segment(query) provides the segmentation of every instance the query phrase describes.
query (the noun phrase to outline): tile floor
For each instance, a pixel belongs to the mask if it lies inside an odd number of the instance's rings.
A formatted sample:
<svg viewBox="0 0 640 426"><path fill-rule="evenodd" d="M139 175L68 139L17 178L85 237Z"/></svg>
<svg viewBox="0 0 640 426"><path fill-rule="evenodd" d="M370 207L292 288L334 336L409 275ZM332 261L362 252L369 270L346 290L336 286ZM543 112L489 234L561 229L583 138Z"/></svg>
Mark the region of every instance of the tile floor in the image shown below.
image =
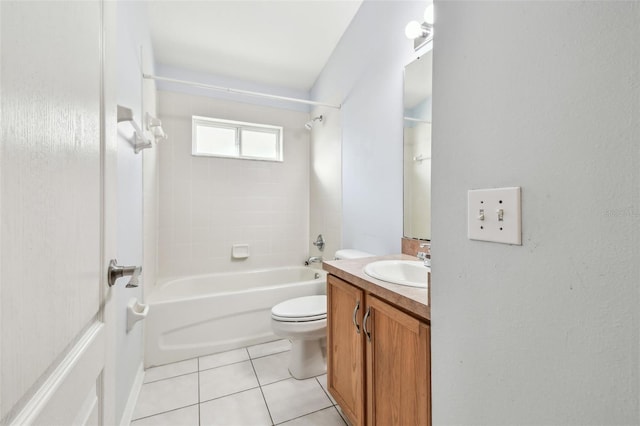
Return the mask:
<svg viewBox="0 0 640 426"><path fill-rule="evenodd" d="M285 339L271 342L148 369L134 412L132 426L162 425L183 426L227 425L232 426L280 425L297 426L304 425L339 426L346 425L334 400L330 397L326 387L326 374L305 380L292 379L287 367L291 343Z"/></svg>

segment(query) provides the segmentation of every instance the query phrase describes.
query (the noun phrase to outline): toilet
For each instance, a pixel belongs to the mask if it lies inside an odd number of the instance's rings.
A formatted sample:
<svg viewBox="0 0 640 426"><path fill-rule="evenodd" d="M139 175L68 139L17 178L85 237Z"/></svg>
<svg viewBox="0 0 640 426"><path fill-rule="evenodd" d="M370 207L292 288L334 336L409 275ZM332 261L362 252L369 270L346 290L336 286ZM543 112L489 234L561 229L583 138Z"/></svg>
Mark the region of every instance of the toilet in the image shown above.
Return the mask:
<svg viewBox="0 0 640 426"><path fill-rule="evenodd" d="M274 306L271 311L271 326L274 333L278 336L289 339L292 345L288 370L295 379L305 379L326 373L326 356L325 352L327 316L327 300L326 295L313 295L286 300ZM347 249L336 251L335 260L374 256L371 254L356 250Z"/></svg>

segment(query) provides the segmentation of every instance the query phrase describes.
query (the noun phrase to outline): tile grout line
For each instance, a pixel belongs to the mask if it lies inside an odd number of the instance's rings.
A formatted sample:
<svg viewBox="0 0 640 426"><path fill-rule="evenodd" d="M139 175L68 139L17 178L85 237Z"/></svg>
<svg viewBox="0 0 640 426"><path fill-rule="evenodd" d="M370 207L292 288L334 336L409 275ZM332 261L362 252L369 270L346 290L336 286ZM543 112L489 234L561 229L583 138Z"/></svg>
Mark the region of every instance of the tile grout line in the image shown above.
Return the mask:
<svg viewBox="0 0 640 426"><path fill-rule="evenodd" d="M257 386L237 391L227 394L215 397L207 400L201 401L201 403L206 403L214 401L239 394L245 392L252 390L258 389L260 387L259 385Z"/></svg>
<svg viewBox="0 0 640 426"><path fill-rule="evenodd" d="M147 382L143 384L147 384L159 382L165 380L171 379L188 375L196 373L203 371L207 371L221 368L226 367L232 365L239 364L251 360L251 358L241 360L209 368L200 369L199 363L199 359L196 357L197 363L197 370L180 374L172 376L165 377ZM273 354L261 356L253 359L259 359L278 354L287 352L289 351L278 352ZM169 363L165 365L170 365Z"/></svg>
<svg viewBox="0 0 640 426"><path fill-rule="evenodd" d="M305 417L330 408L335 408L335 406L331 405L330 406L322 408L290 419L286 420L274 425L275 426L281 425L288 422ZM343 421L344 422L343 418L338 414Z"/></svg>
<svg viewBox="0 0 640 426"><path fill-rule="evenodd" d="M337 404L334 404L333 407L336 411L336 412L344 424L345 426L349 426L349 425L344 418L342 414L338 408Z"/></svg>
<svg viewBox="0 0 640 426"><path fill-rule="evenodd" d="M199 358L197 358L198 378L198 426L201 426L201 417L200 390L200 371Z"/></svg>
<svg viewBox="0 0 640 426"><path fill-rule="evenodd" d="M135 421L146 418L164 414L189 407L193 407L198 404L198 425L202 426L201 411L201 404L207 402L223 398L259 387L271 421L271 425L275 425L274 420L262 387L292 379L291 376L273 382L262 384L259 379L253 360L256 360L290 352L290 349L282 350L264 354L258 356L252 357L248 346L243 348L249 359L241 360L201 370L200 357L191 358L191 360L196 360L196 369L197 370L153 380L144 384L151 384L180 377L188 376L197 372L197 399L196 404L192 404L156 413L133 420ZM206 401L201 401L201 391L200 387L201 383L200 377L200 373L203 372L246 362L250 362L255 376L257 380L257 386L252 388L217 397ZM293 419L301 418L308 415L330 407L326 407L319 410L296 417ZM320 383L316 375L316 381L326 395L330 398ZM171 365L176 363L163 364L163 366ZM184 362L179 360L177 363ZM343 421L342 416L340 416Z"/></svg>
<svg viewBox="0 0 640 426"><path fill-rule="evenodd" d="M151 369L163 367L174 364L194 360L199 360L200 358L207 357L237 350L244 349L246 350L250 358L252 357L248 351L249 347L264 345L282 340L287 340L285 339L278 339L280 340L275 340L267 342L239 348L235 349L231 349L227 351L218 352L210 354L189 358L182 360L167 363L159 365L153 366L144 371ZM274 354L288 351L289 349L281 351L272 353ZM263 355L255 358L260 358L271 355L273 354Z"/></svg>
<svg viewBox="0 0 640 426"><path fill-rule="evenodd" d="M259 359L274 355L280 354L283 353L288 352L292 349L287 349L285 350L279 351L277 352L269 353L265 355L255 356L257 357L251 357L250 353L249 355L250 359Z"/></svg>
<svg viewBox="0 0 640 426"><path fill-rule="evenodd" d="M213 367L207 368L200 370L198 371L208 371L225 367L232 365L239 364L247 361L250 359L243 359L243 360L231 362L231 363L221 365Z"/></svg>
<svg viewBox="0 0 640 426"><path fill-rule="evenodd" d="M270 417L271 425L275 424L267 402L258 376L255 367L253 363L253 359L251 359L251 356L247 348L247 354L248 354L250 358L251 365L257 380L262 397L269 416Z"/></svg>
<svg viewBox="0 0 640 426"><path fill-rule="evenodd" d="M186 373L178 374L179 375L165 377L160 379L153 380L148 382L143 383L145 384L150 384L155 383L166 380L172 379L189 375L200 372L197 370Z"/></svg>
<svg viewBox="0 0 640 426"><path fill-rule="evenodd" d="M333 402L332 398L327 389L324 388L320 382L318 378L320 376L316 376L314 377L327 397L329 398L329 400L334 407L337 404Z"/></svg>
<svg viewBox="0 0 640 426"><path fill-rule="evenodd" d="M131 423L132 424L140 420L145 419L156 416L161 415L172 412L187 408L192 407L200 404L190 404L190 405L179 407L165 411L160 412L149 415L142 417L137 418L132 420Z"/></svg>
<svg viewBox="0 0 640 426"><path fill-rule="evenodd" d="M197 404L199 405L199 397L196 403L195 403L173 408L168 410L158 412L141 417L133 419L131 419L131 423L146 418L164 414L174 411L189 407L195 406ZM190 375L197 374L198 376L198 394L199 392L199 371L194 371L196 372L192 372L173 377L171 377L154 381L153 382L143 383L143 386L150 384L156 383L160 381L173 379L178 377L182 377ZM138 403L140 401L136 401L136 408Z"/></svg>

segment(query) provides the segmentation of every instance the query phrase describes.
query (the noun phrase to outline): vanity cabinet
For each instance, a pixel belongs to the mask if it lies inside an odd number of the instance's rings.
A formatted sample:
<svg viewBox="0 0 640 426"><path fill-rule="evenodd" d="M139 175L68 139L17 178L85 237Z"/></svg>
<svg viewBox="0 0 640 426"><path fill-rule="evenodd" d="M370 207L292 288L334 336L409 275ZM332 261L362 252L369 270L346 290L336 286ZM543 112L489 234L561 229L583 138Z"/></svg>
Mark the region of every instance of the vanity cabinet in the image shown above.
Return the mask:
<svg viewBox="0 0 640 426"><path fill-rule="evenodd" d="M430 329L429 324L397 308L391 304L333 275L327 275L328 308L327 313L327 354L328 388L353 426L431 425L430 391Z"/></svg>

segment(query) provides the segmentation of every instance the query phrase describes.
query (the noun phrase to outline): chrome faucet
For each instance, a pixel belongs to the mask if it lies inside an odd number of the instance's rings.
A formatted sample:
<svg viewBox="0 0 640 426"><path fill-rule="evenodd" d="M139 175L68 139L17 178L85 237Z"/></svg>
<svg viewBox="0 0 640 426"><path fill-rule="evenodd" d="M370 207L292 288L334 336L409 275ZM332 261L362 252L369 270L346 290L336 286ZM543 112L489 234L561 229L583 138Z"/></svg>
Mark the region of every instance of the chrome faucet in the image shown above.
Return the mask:
<svg viewBox="0 0 640 426"><path fill-rule="evenodd" d="M319 234L315 242L311 243L315 246L322 252L324 250L325 242L323 238L322 234Z"/></svg>
<svg viewBox="0 0 640 426"><path fill-rule="evenodd" d="M127 284L126 283L126 288L138 287L140 281L138 280L142 270L142 266L120 266L117 264L117 260L113 259L110 262L108 269L108 284L111 288L115 283L117 279L127 276L131 276L131 278Z"/></svg>
<svg viewBox="0 0 640 426"><path fill-rule="evenodd" d="M309 266L310 264L315 262L320 263L324 262L323 261L323 258L320 256L311 256L313 257L309 257L304 263L305 266Z"/></svg>
<svg viewBox="0 0 640 426"><path fill-rule="evenodd" d="M418 251L417 254L417 258L423 261L425 267L431 267L431 261L430 242L426 242L424 243L420 243L419 247L422 249L426 248L428 250L424 251Z"/></svg>

